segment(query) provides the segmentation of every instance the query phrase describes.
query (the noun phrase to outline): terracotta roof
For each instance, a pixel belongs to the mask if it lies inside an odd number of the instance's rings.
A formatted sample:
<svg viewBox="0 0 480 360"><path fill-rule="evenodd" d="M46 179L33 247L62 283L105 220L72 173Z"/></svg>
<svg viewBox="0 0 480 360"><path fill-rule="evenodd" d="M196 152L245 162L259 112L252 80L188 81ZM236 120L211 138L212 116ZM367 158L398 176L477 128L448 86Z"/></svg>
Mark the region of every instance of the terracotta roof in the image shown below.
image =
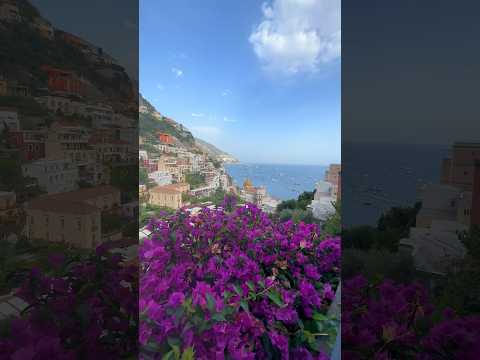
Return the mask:
<svg viewBox="0 0 480 360"><path fill-rule="evenodd" d="M45 202L58 201L71 203L74 202L84 203L84 201L104 195L107 195L118 192L119 193L118 189L112 186L107 185L90 188L80 189L80 190L54 194L40 196L33 201L40 201L40 200Z"/></svg>
<svg viewBox="0 0 480 360"><path fill-rule="evenodd" d="M152 192L158 193L177 194L181 194L181 191L169 187L169 185L166 185L162 186L158 186L149 190Z"/></svg>
<svg viewBox="0 0 480 360"><path fill-rule="evenodd" d="M174 184L164 185L165 187L169 187L168 188L177 190L178 188L188 186L188 184L186 183L178 183Z"/></svg>
<svg viewBox="0 0 480 360"><path fill-rule="evenodd" d="M58 213L79 214L79 215L90 214L100 211L98 208L89 204L78 201L71 201L65 200L51 199L45 196L31 201L24 207L27 209L36 210L40 210Z"/></svg>

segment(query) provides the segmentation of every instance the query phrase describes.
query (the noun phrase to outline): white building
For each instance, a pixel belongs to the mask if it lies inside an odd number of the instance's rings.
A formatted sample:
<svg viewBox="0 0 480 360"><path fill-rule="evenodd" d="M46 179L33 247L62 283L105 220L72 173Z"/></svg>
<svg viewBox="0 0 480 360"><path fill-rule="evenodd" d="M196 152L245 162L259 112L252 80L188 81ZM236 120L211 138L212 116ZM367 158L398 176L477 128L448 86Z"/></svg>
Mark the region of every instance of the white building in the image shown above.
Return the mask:
<svg viewBox="0 0 480 360"><path fill-rule="evenodd" d="M4 129L6 125L10 131L19 131L20 127L17 110L13 108L1 107L0 108L0 131Z"/></svg>
<svg viewBox="0 0 480 360"><path fill-rule="evenodd" d="M314 217L322 221L324 221L331 215L335 213L335 209L334 204L336 200L334 193L333 185L326 181L319 181L316 185L316 190L314 198L309 206L311 209Z"/></svg>
<svg viewBox="0 0 480 360"><path fill-rule="evenodd" d="M466 250L463 244L459 238L459 232L468 230L467 226L452 221L444 220L433 220L429 228L414 227L410 229L410 233L409 238L400 240L400 248L409 251L413 257L415 266L417 270L431 274L440 275L445 275L454 261L463 259L466 254Z"/></svg>
<svg viewBox="0 0 480 360"><path fill-rule="evenodd" d="M144 150L139 150L139 160L148 160L148 152Z"/></svg>
<svg viewBox="0 0 480 360"><path fill-rule="evenodd" d="M84 114L92 119L92 127L97 128L107 128L115 125L114 113L112 108L110 105L99 103L94 104L89 104L85 105L84 110Z"/></svg>
<svg viewBox="0 0 480 360"><path fill-rule="evenodd" d="M41 159L33 162L22 165L22 173L24 177L29 177L36 178L40 187L50 194L72 191L78 189L78 182L79 178L78 169L75 165L68 161L62 159L56 160Z"/></svg>
<svg viewBox="0 0 480 360"><path fill-rule="evenodd" d="M173 179L172 175L169 173L165 171L156 171L149 174L148 173L148 177L154 181L157 185L168 185L172 183Z"/></svg>
<svg viewBox="0 0 480 360"><path fill-rule="evenodd" d="M450 185L442 184L426 184L419 192L419 199L422 203L422 207L416 217L416 226L411 228L409 237L401 240L400 245L402 249L407 250L411 253L417 270L431 274L444 275L456 260L461 260L467 252L459 238L459 234L469 229L472 201L472 193Z"/></svg>
<svg viewBox="0 0 480 360"><path fill-rule="evenodd" d="M36 101L44 106L49 110L53 112L61 111L64 115L83 114L84 112L84 103L76 99L65 96L53 95L46 95L44 96L39 96L35 98Z"/></svg>

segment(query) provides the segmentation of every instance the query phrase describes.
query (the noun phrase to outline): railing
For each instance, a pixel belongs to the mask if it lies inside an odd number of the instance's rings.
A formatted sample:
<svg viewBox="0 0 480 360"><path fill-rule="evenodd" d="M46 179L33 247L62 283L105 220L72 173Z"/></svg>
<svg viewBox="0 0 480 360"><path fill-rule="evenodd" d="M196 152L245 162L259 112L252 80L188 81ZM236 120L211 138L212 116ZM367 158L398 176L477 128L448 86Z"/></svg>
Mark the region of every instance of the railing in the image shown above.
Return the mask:
<svg viewBox="0 0 480 360"><path fill-rule="evenodd" d="M341 283L339 283L335 296L334 300L330 307L329 312L330 315L335 315L340 321L341 319ZM341 320L338 326L336 339L335 344L330 356L331 360L340 360L341 358Z"/></svg>

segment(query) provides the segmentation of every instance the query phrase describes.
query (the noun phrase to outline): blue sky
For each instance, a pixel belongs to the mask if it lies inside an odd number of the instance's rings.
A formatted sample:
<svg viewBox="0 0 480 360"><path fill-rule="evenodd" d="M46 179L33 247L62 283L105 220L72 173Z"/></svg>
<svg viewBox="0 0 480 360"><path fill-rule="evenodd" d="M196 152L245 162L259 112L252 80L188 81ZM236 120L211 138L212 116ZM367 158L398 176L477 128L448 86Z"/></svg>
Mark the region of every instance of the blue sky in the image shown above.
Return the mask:
<svg viewBox="0 0 480 360"><path fill-rule="evenodd" d="M340 161L341 146L340 87L340 0L272 0L263 4L255 0L227 1L204 0L200 1L177 0L173 1L141 0L140 5L140 92L162 113L185 125L197 136L232 154L244 162L298 164L326 164Z"/></svg>

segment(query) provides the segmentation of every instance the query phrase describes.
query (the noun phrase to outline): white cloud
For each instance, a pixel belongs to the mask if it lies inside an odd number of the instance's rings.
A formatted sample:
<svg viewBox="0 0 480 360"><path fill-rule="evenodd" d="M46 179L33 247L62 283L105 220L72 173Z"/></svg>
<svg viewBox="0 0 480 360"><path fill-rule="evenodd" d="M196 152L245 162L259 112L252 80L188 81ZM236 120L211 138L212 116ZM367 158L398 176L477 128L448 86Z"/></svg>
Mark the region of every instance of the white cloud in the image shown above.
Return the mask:
<svg viewBox="0 0 480 360"><path fill-rule="evenodd" d="M159 83L158 85L157 83L157 87L156 85L157 89L159 89L161 91L162 91L166 88L165 87L163 84Z"/></svg>
<svg viewBox="0 0 480 360"><path fill-rule="evenodd" d="M267 70L289 74L304 72L316 72L320 66L340 58L341 52L341 5L340 0L274 0L271 4L266 3L262 4L263 20L250 35L249 39L255 53Z"/></svg>
<svg viewBox="0 0 480 360"><path fill-rule="evenodd" d="M228 118L229 117L225 117L223 118L224 122L227 122L232 123L236 122L236 120Z"/></svg>
<svg viewBox="0 0 480 360"><path fill-rule="evenodd" d="M191 116L194 117L203 117L206 116L202 113L192 113Z"/></svg>
<svg viewBox="0 0 480 360"><path fill-rule="evenodd" d="M220 129L216 127L212 126L195 126L191 127L192 132L197 136L201 138L203 137L207 139L209 138L213 138L217 137L220 133Z"/></svg>
<svg viewBox="0 0 480 360"><path fill-rule="evenodd" d="M221 94L223 97L227 96L231 94L231 91L228 89L224 89L226 90L223 90Z"/></svg>
<svg viewBox="0 0 480 360"><path fill-rule="evenodd" d="M183 74L183 70L173 67L171 70L174 75L178 78L178 77L182 77L184 73Z"/></svg>

